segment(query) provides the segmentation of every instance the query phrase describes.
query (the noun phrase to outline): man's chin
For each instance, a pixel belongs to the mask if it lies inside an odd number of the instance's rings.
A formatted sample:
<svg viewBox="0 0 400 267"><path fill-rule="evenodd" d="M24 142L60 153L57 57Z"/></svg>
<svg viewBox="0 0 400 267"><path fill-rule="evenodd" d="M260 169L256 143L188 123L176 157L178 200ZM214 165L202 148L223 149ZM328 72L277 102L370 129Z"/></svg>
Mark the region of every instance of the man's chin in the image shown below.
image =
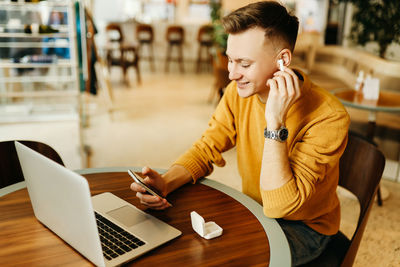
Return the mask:
<svg viewBox="0 0 400 267"><path fill-rule="evenodd" d="M237 91L239 96L243 98L245 98L249 97L253 95L253 90L249 89L250 88L242 89L238 87L237 86Z"/></svg>

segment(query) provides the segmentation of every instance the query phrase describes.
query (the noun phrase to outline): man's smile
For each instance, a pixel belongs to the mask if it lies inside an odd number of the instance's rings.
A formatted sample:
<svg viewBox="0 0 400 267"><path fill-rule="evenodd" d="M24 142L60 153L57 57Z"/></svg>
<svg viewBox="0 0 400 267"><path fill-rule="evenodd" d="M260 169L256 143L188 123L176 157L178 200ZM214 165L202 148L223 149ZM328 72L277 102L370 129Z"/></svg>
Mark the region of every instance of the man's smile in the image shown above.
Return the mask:
<svg viewBox="0 0 400 267"><path fill-rule="evenodd" d="M237 86L239 89L243 89L250 83L248 82L238 82L237 80Z"/></svg>

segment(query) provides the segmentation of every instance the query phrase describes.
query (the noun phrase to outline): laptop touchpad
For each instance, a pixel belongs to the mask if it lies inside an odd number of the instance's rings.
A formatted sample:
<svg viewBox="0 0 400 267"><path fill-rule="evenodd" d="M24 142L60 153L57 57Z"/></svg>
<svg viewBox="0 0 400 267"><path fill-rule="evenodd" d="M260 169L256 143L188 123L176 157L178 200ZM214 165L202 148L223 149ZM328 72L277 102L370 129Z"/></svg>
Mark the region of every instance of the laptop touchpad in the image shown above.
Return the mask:
<svg viewBox="0 0 400 267"><path fill-rule="evenodd" d="M107 212L108 215L125 225L125 226L130 227L135 225L147 219L146 215L127 205L120 208L115 209L111 211Z"/></svg>

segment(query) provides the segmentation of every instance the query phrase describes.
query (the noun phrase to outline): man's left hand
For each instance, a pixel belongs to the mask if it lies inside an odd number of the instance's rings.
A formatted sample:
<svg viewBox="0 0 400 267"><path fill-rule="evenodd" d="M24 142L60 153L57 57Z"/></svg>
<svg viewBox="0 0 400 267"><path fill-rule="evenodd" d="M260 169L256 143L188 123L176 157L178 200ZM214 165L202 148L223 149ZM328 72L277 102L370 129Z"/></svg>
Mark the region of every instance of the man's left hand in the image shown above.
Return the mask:
<svg viewBox="0 0 400 267"><path fill-rule="evenodd" d="M267 81L267 85L270 88L268 98L266 104L265 115L267 123L267 128L271 130L276 130L285 124L286 116L290 108L296 100L300 97L301 93L299 80L297 76L292 69L285 67L283 71L279 71L275 72L273 77Z"/></svg>

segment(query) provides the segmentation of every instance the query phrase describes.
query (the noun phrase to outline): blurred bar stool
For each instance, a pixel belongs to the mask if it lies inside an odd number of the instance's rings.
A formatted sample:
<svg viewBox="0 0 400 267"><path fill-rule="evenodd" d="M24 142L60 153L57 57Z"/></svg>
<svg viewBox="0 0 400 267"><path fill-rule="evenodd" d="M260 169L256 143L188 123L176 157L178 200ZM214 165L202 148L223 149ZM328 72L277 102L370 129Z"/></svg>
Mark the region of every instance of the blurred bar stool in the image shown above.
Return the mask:
<svg viewBox="0 0 400 267"><path fill-rule="evenodd" d="M207 70L211 69L212 65L212 58L211 49L213 45L213 29L212 25L202 25L199 29L197 39L199 45L197 63L197 73L199 73L202 65L206 65L205 66ZM203 56L205 53L205 57Z"/></svg>
<svg viewBox="0 0 400 267"><path fill-rule="evenodd" d="M136 75L138 84L141 84L141 80L139 66L139 58L136 47L133 45L124 43L124 38L122 30L119 24L111 23L106 26L107 43L106 50L106 59L108 68L110 71L111 66L118 66L122 67L124 82L128 84L128 80L126 76L129 67L134 67L136 71Z"/></svg>
<svg viewBox="0 0 400 267"><path fill-rule="evenodd" d="M138 24L136 28L136 37L139 44L138 51L141 60L149 60L151 68L151 69L154 73L155 70L154 61L154 56L153 45L154 35L153 28L151 25L147 24ZM143 56L143 48L147 46L147 56Z"/></svg>
<svg viewBox="0 0 400 267"><path fill-rule="evenodd" d="M168 72L169 70L169 63L172 61L176 61L179 63L181 72L183 73L184 71L183 60L183 53L184 33L184 29L182 26L172 25L167 28L166 35L166 39L168 43L166 60L165 67L165 71ZM175 47L177 52L177 57L172 57L173 47Z"/></svg>

